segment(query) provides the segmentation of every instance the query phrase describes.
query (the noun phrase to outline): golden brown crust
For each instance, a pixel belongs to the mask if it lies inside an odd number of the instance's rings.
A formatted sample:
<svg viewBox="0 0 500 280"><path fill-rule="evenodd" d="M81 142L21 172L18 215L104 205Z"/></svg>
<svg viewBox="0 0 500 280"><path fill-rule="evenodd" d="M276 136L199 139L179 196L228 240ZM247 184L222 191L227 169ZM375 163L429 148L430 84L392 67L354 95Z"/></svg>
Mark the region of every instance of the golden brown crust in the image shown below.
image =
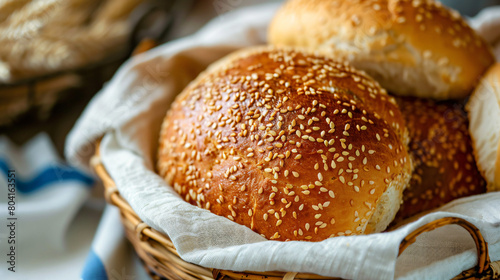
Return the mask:
<svg viewBox="0 0 500 280"><path fill-rule="evenodd" d="M486 183L479 172L474 158L471 140L468 130L468 120L462 105L454 102L436 102L429 100L410 98L398 98L398 103L405 118L411 139L409 149L414 166L414 170L410 184L403 194L404 201L397 215L395 222L415 215L422 212L434 209L458 198L486 192Z"/></svg>
<svg viewBox="0 0 500 280"><path fill-rule="evenodd" d="M362 234L376 207L378 200L391 183L400 194L409 179L410 163L404 142L407 135L403 119L395 101L370 78L346 65L322 57L291 50L258 47L238 52L215 64L188 87L175 101L164 122L161 133L157 167L159 172L186 201L247 226L269 239L318 241L332 236Z"/></svg>
<svg viewBox="0 0 500 280"><path fill-rule="evenodd" d="M360 0L356 1L334 0L289 0L276 15L269 28L269 42L279 46L296 46L309 48L324 54L342 55L357 68L365 71L371 75L387 89L395 94L442 99L464 97L470 94L484 72L495 61L490 48L468 25L457 12L449 10L438 2L430 0Z"/></svg>

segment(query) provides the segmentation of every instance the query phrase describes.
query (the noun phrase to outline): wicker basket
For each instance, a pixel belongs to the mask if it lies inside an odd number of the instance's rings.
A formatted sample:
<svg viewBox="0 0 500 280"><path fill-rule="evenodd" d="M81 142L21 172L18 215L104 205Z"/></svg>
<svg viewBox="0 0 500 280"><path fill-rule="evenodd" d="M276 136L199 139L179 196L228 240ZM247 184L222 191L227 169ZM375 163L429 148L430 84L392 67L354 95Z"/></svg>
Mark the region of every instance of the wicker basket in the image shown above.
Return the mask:
<svg viewBox="0 0 500 280"><path fill-rule="evenodd" d="M288 272L239 272L207 268L186 262L180 258L171 240L165 235L153 229L141 220L130 206L121 196L113 180L107 172L100 159L99 146L98 143L95 156L91 160L91 165L103 182L107 202L119 208L121 215L121 220L124 226L127 237L144 263L146 269L153 279L187 280L210 279L222 280L239 279L266 279L270 280L317 279L339 279L311 274ZM478 262L477 266L462 273L452 279L500 279L500 262L491 262L489 258L487 243L478 229L470 223L460 218L449 217L437 220L419 228L407 236L401 243L399 249L399 255L409 246L414 243L419 235L443 226L453 224L459 225L468 231L475 242L478 255Z"/></svg>

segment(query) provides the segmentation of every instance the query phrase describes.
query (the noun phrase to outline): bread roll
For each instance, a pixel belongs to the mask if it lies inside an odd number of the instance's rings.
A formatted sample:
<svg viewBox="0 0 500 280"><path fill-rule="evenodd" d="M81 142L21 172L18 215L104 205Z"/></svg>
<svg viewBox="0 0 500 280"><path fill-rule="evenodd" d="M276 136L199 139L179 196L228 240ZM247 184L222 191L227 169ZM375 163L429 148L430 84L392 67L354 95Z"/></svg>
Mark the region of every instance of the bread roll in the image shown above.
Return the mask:
<svg viewBox="0 0 500 280"><path fill-rule="evenodd" d="M500 83L500 64L497 63L490 69L472 95L467 105L467 109L470 121L469 129L472 139L475 155L479 169L486 180L488 185L488 191L500 191Z"/></svg>
<svg viewBox="0 0 500 280"><path fill-rule="evenodd" d="M174 102L163 123L159 145L157 168L159 173L186 201L248 227L267 238L275 240L302 240L317 241L336 236L360 234L381 231L390 223L399 208L402 192L410 179L411 165L406 146L408 138L403 118L395 101L372 79L344 64L326 58L288 49L276 49L269 47L258 47L243 50L229 56L216 63L186 88Z"/></svg>
<svg viewBox="0 0 500 280"><path fill-rule="evenodd" d="M438 207L458 198L478 194L485 192L486 184L478 170L474 159L471 141L468 130L468 120L462 105L454 102L436 102L414 98L398 98L398 103L406 121L410 137L409 151L414 165L414 171L408 188L404 191L403 196L404 201L397 215L395 222Z"/></svg>
<svg viewBox="0 0 500 280"><path fill-rule="evenodd" d="M444 99L461 98L469 95L481 76L495 60L489 46L467 24L457 12L450 10L439 3L429 0L352 0L289 0L276 15L269 28L269 42L279 46L295 46L308 48L327 55L343 56L355 67L365 71L389 91L398 95Z"/></svg>

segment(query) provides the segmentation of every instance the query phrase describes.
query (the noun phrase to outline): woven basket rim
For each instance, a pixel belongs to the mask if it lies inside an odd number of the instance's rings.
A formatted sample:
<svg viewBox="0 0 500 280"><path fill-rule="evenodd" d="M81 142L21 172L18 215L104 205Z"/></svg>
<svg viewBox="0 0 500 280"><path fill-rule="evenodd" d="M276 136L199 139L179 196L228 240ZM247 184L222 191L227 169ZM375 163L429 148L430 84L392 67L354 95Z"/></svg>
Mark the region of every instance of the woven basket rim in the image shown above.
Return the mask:
<svg viewBox="0 0 500 280"><path fill-rule="evenodd" d="M116 185L104 166L100 157L100 140L96 145L96 153L91 159L90 164L102 181L105 189L104 195L107 202L120 210L122 223L134 230L134 235L127 234L128 238L134 246L141 259L145 262L145 267L155 279L159 276L168 277L164 273L170 274L170 277L175 277L165 268L178 270L185 274L177 279L214 279L218 280L233 279L248 279L252 280L263 279L274 280L315 279L342 279L316 275L309 273L285 272L240 272L208 268L189 263L181 259L174 245L169 237L155 230L141 220L128 203L120 194ZM402 254L404 250L414 243L419 235L447 225L457 225L467 230L475 242L478 258L478 264L474 267L459 274L452 279L499 279L500 275L500 261L494 262L490 261L487 244L479 229L469 222L461 218L453 217L447 217L438 219L420 227L406 236L400 244L398 256Z"/></svg>

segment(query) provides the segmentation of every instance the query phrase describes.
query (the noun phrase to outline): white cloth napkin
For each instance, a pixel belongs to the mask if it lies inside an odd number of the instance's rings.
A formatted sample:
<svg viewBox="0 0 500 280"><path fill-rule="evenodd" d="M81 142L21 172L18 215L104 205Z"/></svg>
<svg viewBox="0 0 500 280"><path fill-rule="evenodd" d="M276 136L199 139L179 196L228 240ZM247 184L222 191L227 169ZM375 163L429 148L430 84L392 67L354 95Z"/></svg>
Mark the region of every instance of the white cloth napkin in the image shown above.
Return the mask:
<svg viewBox="0 0 500 280"><path fill-rule="evenodd" d="M397 258L399 243L408 233L433 220L443 217L461 217L473 223L480 229L489 245L491 260L500 260L500 193L491 193L459 200L449 204L436 213L430 214L409 225L392 232L360 236L338 237L315 243L309 242L284 242L268 241L247 228L186 203L153 171L153 156L156 150L160 126L168 106L176 95L210 63L238 48L265 43L267 27L278 6L268 4L236 11L214 20L195 35L163 45L132 59L122 66L110 83L92 100L67 139L66 156L71 162L87 167L97 140L104 136L101 145L102 160L107 170L116 183L121 194L144 221L154 228L170 236L182 258L187 261L208 267L241 271L286 271L309 272L327 276L355 279L425 279L448 279L477 264L474 244L466 231L451 225L425 234L401 256ZM492 28L491 32L500 33L500 28ZM500 19L500 10L496 14Z"/></svg>

